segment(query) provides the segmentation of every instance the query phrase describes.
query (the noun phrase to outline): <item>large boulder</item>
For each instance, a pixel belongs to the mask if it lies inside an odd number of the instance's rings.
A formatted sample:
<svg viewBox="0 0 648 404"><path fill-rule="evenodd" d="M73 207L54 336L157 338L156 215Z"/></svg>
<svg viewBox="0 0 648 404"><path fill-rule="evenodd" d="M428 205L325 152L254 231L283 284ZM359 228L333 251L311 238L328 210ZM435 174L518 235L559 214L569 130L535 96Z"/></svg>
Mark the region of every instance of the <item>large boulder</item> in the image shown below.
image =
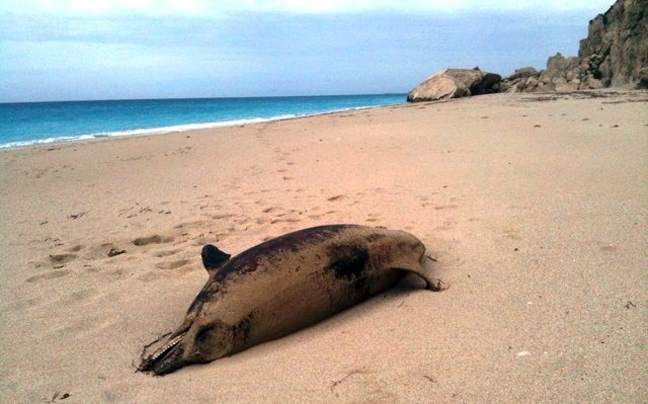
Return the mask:
<svg viewBox="0 0 648 404"><path fill-rule="evenodd" d="M477 68L473 69L447 69L439 72L430 77L410 91L407 98L407 102L434 101L497 92L501 76L496 74L483 72Z"/></svg>

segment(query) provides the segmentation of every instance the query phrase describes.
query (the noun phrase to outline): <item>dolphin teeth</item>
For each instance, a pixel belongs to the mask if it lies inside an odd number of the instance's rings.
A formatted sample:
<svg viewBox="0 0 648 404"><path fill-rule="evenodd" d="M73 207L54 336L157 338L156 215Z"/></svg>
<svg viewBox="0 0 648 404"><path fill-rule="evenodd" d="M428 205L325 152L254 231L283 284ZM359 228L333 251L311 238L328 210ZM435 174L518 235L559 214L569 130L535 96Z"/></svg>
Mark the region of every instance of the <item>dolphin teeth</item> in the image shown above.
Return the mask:
<svg viewBox="0 0 648 404"><path fill-rule="evenodd" d="M185 334L186 333L183 333L179 335L170 340L164 347L151 356L150 360L152 361L156 361L159 357L165 354L175 346L181 341Z"/></svg>

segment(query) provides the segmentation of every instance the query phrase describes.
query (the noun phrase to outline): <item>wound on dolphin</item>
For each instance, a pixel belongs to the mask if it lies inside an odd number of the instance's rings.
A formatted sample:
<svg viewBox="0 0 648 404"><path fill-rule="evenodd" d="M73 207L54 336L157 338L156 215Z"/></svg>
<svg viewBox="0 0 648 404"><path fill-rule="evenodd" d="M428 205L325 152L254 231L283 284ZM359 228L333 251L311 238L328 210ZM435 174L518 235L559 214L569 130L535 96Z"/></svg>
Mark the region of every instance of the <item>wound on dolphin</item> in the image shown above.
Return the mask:
<svg viewBox="0 0 648 404"><path fill-rule="evenodd" d="M423 265L426 260L425 247L417 238L407 232L346 224L314 227L290 233L267 241L251 248L229 259L229 255L213 246L204 246L202 253L203 263L210 276L207 282L190 306L182 323L169 337L150 353L148 344L143 350L139 371L163 375L193 363L203 363L234 354L258 344L281 337L318 322L386 290L394 285L409 271L425 281L426 289L441 291L440 281L431 279Z"/></svg>

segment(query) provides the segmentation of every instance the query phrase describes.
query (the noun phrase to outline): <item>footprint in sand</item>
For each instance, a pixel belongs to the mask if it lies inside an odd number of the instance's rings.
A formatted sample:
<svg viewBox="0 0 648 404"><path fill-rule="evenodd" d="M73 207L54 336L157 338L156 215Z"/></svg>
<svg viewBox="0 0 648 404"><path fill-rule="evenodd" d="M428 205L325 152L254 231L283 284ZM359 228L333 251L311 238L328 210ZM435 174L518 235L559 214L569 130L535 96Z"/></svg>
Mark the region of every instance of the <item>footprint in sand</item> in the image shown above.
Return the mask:
<svg viewBox="0 0 648 404"><path fill-rule="evenodd" d="M84 259L91 260L97 260L107 258L111 258L126 253L126 250L118 247L111 243L107 243L91 248L83 257Z"/></svg>
<svg viewBox="0 0 648 404"><path fill-rule="evenodd" d="M180 259L182 260L178 260L170 262L164 262L156 264L156 268L164 270L172 269L176 269L186 265L190 263L190 260L184 259Z"/></svg>
<svg viewBox="0 0 648 404"><path fill-rule="evenodd" d="M179 249L176 249L172 250L168 250L156 252L154 255L156 257L165 257L177 254L178 253L182 250Z"/></svg>
<svg viewBox="0 0 648 404"><path fill-rule="evenodd" d="M168 236L168 237L157 235L152 235L152 236L137 238L132 243L137 246L145 246L151 244L157 244L168 243L172 242L175 238Z"/></svg>
<svg viewBox="0 0 648 404"><path fill-rule="evenodd" d="M50 255L49 258L51 263L55 265L59 265L67 263L72 261L77 258L77 254L68 253L64 253L66 254L60 254Z"/></svg>
<svg viewBox="0 0 648 404"><path fill-rule="evenodd" d="M444 205L434 206L432 207L436 210L455 209L458 207L458 206L454 204L447 204L449 205Z"/></svg>
<svg viewBox="0 0 648 404"><path fill-rule="evenodd" d="M228 213L224 213L222 214L212 215L211 218L215 220L218 220L230 218L236 216L233 214Z"/></svg>
<svg viewBox="0 0 648 404"><path fill-rule="evenodd" d="M274 219L270 221L270 224L283 223L283 222L288 223L296 223L301 222L301 219L295 218L287 218L285 219Z"/></svg>
<svg viewBox="0 0 648 404"><path fill-rule="evenodd" d="M37 306L43 301L43 297L37 297L33 298L20 299L16 300L6 306L7 311L13 311L20 312Z"/></svg>
<svg viewBox="0 0 648 404"><path fill-rule="evenodd" d="M29 283L34 283L39 282L43 280L55 279L56 278L62 277L68 274L71 271L65 270L59 270L55 271L52 271L33 276L25 280Z"/></svg>
<svg viewBox="0 0 648 404"><path fill-rule="evenodd" d="M93 288L84 289L71 293L67 298L67 303L76 303L87 300L96 296L99 294L97 289Z"/></svg>
<svg viewBox="0 0 648 404"><path fill-rule="evenodd" d="M335 196L334 196L327 198L327 200L332 202L333 201L341 201L347 198L346 197L345 195L337 195Z"/></svg>

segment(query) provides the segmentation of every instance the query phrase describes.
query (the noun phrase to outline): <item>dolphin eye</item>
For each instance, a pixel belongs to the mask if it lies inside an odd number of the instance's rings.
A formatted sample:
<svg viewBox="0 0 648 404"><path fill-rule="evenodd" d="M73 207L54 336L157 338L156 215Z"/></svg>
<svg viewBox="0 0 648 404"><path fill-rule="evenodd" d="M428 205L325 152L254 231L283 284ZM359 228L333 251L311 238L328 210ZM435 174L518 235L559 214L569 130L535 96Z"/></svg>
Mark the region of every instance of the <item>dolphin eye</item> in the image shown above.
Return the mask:
<svg viewBox="0 0 648 404"><path fill-rule="evenodd" d="M210 338L210 333L215 329L214 325L209 325L203 327L197 332L195 337L196 343L201 344L203 344L208 342Z"/></svg>
<svg viewBox="0 0 648 404"><path fill-rule="evenodd" d="M232 333L230 329L222 323L217 322L202 326L198 329L193 340L193 348L191 351L196 360L201 362L208 361L224 356L231 350L232 337Z"/></svg>

